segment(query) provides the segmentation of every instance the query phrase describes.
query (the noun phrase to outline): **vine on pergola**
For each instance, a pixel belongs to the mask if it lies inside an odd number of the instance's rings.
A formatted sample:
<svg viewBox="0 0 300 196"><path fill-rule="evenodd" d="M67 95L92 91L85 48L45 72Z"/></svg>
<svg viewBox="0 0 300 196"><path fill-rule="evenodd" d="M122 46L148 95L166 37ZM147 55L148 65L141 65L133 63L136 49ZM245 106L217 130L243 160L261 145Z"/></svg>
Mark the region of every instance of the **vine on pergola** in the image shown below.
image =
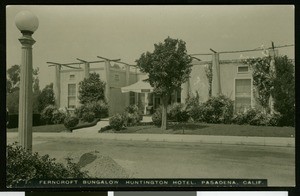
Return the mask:
<svg viewBox="0 0 300 196"><path fill-rule="evenodd" d="M248 64L251 70L252 68L253 85L256 87L253 89L256 96L257 94L256 99L265 110L268 114L270 112L269 101L272 91L274 87L274 78L275 73L272 71L270 71L271 61L271 57L267 56L269 57L255 58L250 58L243 61L243 63Z"/></svg>

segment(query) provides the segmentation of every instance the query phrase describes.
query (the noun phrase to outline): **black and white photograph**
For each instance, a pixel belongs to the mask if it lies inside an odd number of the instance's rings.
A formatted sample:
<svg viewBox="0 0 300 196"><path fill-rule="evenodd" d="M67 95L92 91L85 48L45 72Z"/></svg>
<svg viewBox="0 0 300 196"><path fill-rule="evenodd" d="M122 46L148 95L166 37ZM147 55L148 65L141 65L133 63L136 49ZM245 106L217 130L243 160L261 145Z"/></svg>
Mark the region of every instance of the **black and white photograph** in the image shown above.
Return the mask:
<svg viewBox="0 0 300 196"><path fill-rule="evenodd" d="M116 188L153 187L295 187L295 7L290 5L117 5L7 5L6 10L6 130L7 134L6 157L6 188L33 188L112 187ZM226 196L222 193L214 194L200 196ZM281 196L264 192L261 196Z"/></svg>

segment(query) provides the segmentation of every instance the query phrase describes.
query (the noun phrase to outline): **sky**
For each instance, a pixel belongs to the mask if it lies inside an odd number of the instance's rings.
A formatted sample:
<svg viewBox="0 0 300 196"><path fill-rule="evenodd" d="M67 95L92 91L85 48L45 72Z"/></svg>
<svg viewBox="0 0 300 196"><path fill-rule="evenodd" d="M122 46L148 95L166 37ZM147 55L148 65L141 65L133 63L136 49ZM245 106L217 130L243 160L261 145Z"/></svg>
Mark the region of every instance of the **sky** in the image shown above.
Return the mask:
<svg viewBox="0 0 300 196"><path fill-rule="evenodd" d="M17 13L23 10L28 10L38 16L39 26L33 36L36 41L33 47L33 68L39 67L39 76L41 88L54 81L54 67L48 67L47 61L62 63L78 62L75 58L79 58L90 61L98 60L97 55L113 59L120 58L124 62L134 64L141 54L148 51L153 52L154 44L161 42L169 36L172 38L181 39L186 42L188 54L211 53L210 48L218 52L235 50L252 49L263 47L271 47L271 41L277 46L294 44L294 7L290 5L280 5L210 6L206 5L180 6L78 6L21 6L15 5L6 7L7 69L13 65L21 63L21 45L18 40L22 35L15 25L14 19ZM220 59L238 59L242 57L258 57L262 56L261 52L252 52L248 53L221 54ZM290 58L294 58L294 47L279 49L279 54L286 55ZM196 56L202 60L211 60L211 56Z"/></svg>

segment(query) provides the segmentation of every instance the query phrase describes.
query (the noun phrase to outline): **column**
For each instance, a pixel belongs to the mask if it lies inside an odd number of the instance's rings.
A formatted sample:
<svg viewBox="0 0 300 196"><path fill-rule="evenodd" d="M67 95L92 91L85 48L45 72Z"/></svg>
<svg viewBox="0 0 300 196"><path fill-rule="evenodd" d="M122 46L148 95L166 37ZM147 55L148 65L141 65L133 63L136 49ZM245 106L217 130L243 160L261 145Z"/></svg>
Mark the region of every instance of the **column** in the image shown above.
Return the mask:
<svg viewBox="0 0 300 196"><path fill-rule="evenodd" d="M105 66L106 82L105 93L106 99L108 102L109 104L110 94L110 63L107 59L105 62Z"/></svg>
<svg viewBox="0 0 300 196"><path fill-rule="evenodd" d="M130 82L130 67L129 65L125 65L126 71L126 86L129 86ZM130 104L130 93L125 93L125 106L129 106Z"/></svg>
<svg viewBox="0 0 300 196"><path fill-rule="evenodd" d="M60 75L61 65L55 65L55 82L54 87L55 103L56 107L58 107L59 109L60 105L60 96L61 92L60 88L61 90L60 83Z"/></svg>
<svg viewBox="0 0 300 196"><path fill-rule="evenodd" d="M19 123L18 127L19 139L19 144L27 150L30 151L32 150L32 93L33 95L32 88L32 80L33 82L32 73L33 70L32 65L32 45L36 42L31 36L31 34L23 33L22 31L23 35L19 40L22 45L22 58L21 67L20 84L19 107L19 117L18 121Z"/></svg>
<svg viewBox="0 0 300 196"><path fill-rule="evenodd" d="M220 74L219 57L219 53L213 53L212 56L212 96L217 96L221 94L221 89Z"/></svg>
<svg viewBox="0 0 300 196"><path fill-rule="evenodd" d="M89 78L89 74L90 66L88 62L85 62L84 64L85 68L84 69L85 73L84 78Z"/></svg>
<svg viewBox="0 0 300 196"><path fill-rule="evenodd" d="M271 49L270 51L269 49L269 55L271 56L270 67L270 73L274 75L271 77L276 77L275 61L275 56L278 55L278 50ZM270 113L273 114L274 114L274 100L271 94L269 100Z"/></svg>

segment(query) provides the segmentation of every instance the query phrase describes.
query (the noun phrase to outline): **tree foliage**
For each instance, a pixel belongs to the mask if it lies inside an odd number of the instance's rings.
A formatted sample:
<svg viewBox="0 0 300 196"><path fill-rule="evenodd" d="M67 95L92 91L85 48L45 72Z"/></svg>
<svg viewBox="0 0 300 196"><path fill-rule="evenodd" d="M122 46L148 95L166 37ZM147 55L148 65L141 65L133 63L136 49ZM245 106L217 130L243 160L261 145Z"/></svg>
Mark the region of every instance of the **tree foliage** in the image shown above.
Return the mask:
<svg viewBox="0 0 300 196"><path fill-rule="evenodd" d="M14 65L7 70L6 87L6 91L7 93L11 93L15 91L19 90L20 76L21 68L20 70L20 65ZM35 68L37 69L33 69L33 90L35 91L39 90L39 81L38 76L39 72L39 68Z"/></svg>
<svg viewBox="0 0 300 196"><path fill-rule="evenodd" d="M259 102L266 110L268 112L270 111L269 104L269 99L272 94L274 101L274 107L275 111L279 113L281 117L279 119L279 125L284 126L293 126L295 119L295 77L293 61L289 60L287 56L276 56L275 59L275 69L274 71L270 69L271 57L255 58L251 59L247 59L245 62L250 65L252 69L253 83L256 88L258 96L256 97Z"/></svg>
<svg viewBox="0 0 300 196"><path fill-rule="evenodd" d="M8 69L7 72L7 93L10 93L19 89L20 75L20 65L14 65Z"/></svg>
<svg viewBox="0 0 300 196"><path fill-rule="evenodd" d="M270 111L269 104L269 99L271 94L271 90L273 86L273 79L271 74L270 73L270 69L271 57L264 57L262 58L254 58L246 59L245 62L246 64L250 65L250 66L252 70L253 83L256 88L253 90L257 91L256 94L257 94L256 98L257 100L264 109L268 112Z"/></svg>
<svg viewBox="0 0 300 196"><path fill-rule="evenodd" d="M168 37L164 41L164 43L159 43L154 45L154 50L152 53L150 52L143 53L139 59L137 60L137 64L141 71L147 73L149 77L148 80L151 86L154 87L154 92L161 96L163 105L162 120L162 129L167 129L167 118L166 113L168 102L170 96L175 90L179 89L184 82L186 82L189 77L191 70L192 65L191 62L192 61L191 57L187 54L186 45L184 41Z"/></svg>
<svg viewBox="0 0 300 196"><path fill-rule="evenodd" d="M6 105L8 109L10 114L14 114L18 113L19 108L19 93L20 73L20 65L14 65L7 70L6 87L6 96L7 100ZM32 99L34 103L36 103L39 96L41 92L40 90L38 74L39 74L39 68L37 68L33 70L33 95ZM39 111L37 105L37 104L33 104L33 113L38 113Z"/></svg>
<svg viewBox="0 0 300 196"><path fill-rule="evenodd" d="M273 81L274 87L272 90L272 95L274 99L274 109L281 114L281 116L279 124L283 126L293 126L295 122L295 78L294 65L292 61L287 58L287 56L283 56L279 57L275 57L275 64L276 76Z"/></svg>
<svg viewBox="0 0 300 196"><path fill-rule="evenodd" d="M51 84L45 86L42 90L37 99L37 103L38 111L41 112L49 105L54 105L55 103L55 101L53 89L53 83L49 83Z"/></svg>
<svg viewBox="0 0 300 196"><path fill-rule="evenodd" d="M105 92L104 94L105 86L105 82L101 81L100 78L99 74L95 73L91 73L89 76L89 78L85 78L84 80L79 83L79 99L81 104L85 104L91 102L96 102L102 100L104 101L105 99Z"/></svg>

